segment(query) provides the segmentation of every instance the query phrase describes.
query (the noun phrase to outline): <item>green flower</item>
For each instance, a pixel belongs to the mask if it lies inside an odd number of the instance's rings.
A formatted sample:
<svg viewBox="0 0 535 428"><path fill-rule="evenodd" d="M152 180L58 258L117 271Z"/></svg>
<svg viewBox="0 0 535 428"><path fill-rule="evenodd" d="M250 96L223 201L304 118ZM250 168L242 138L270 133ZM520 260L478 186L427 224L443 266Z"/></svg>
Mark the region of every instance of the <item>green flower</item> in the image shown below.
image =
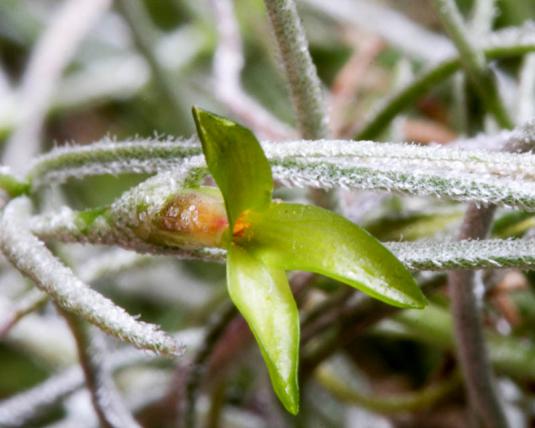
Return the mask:
<svg viewBox="0 0 535 428"><path fill-rule="evenodd" d="M296 415L299 409L298 371L299 351L299 314L284 271L301 270L322 274L356 288L369 295L392 305L405 308L422 308L426 303L426 299L405 267L382 245L364 230L342 217L327 210L313 206L286 203L272 200L273 183L270 165L258 141L251 131L233 122L194 107L193 114L209 170L222 194L229 226L222 235L221 245L227 249L227 284L230 297L246 320L255 337L267 366L274 390L286 409Z"/></svg>

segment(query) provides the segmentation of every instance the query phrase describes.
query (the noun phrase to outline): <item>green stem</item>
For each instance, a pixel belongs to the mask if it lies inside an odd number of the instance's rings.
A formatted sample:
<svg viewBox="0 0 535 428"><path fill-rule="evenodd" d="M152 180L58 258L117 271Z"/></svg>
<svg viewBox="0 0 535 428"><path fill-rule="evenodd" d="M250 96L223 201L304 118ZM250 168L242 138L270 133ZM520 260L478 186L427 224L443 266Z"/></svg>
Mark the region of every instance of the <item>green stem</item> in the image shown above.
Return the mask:
<svg viewBox="0 0 535 428"><path fill-rule="evenodd" d="M447 379L440 383L431 385L420 390L419 391L387 396L376 396L369 393L362 392L348 386L347 382L343 380L327 367L322 365L315 372L315 379L331 393L342 401L356 405L376 413L390 414L412 412L428 409L458 388L461 384L461 377L459 372L454 372Z"/></svg>
<svg viewBox="0 0 535 428"><path fill-rule="evenodd" d="M210 406L207 417L205 428L220 428L222 424L221 417L224 409L225 399L225 395L227 387L226 381L223 379L218 381L213 385L212 390L210 396Z"/></svg>
<svg viewBox="0 0 535 428"><path fill-rule="evenodd" d="M504 104L500 97L493 73L487 66L485 56L482 50L476 48L465 28L463 20L454 0L433 0L434 5L442 24L450 36L458 50L463 67L484 103L488 111L492 113L500 127L505 128L512 128L514 125Z"/></svg>
<svg viewBox="0 0 535 428"><path fill-rule="evenodd" d="M403 311L395 310L396 314L389 319L385 319L371 329L371 333L384 335L394 338L414 340L440 350L449 351L454 347L454 339L452 331L452 318L448 310L435 305L431 305L422 311ZM505 336L490 332L486 332L485 337L488 343L490 360L494 368L500 373L520 380L535 379L535 367L532 363L535 353L535 348L533 344L520 338L511 336ZM389 314L394 313L390 310Z"/></svg>
<svg viewBox="0 0 535 428"><path fill-rule="evenodd" d="M377 138L380 134L397 115L400 112L412 104L428 91L452 75L461 68L461 60L459 56L458 57L446 59L420 75L409 84L387 99L382 105L366 122L365 126L352 138L356 140L371 140ZM524 40L520 37L517 41L483 47L482 51L487 60L498 59L522 55L535 51L535 40L529 37Z"/></svg>

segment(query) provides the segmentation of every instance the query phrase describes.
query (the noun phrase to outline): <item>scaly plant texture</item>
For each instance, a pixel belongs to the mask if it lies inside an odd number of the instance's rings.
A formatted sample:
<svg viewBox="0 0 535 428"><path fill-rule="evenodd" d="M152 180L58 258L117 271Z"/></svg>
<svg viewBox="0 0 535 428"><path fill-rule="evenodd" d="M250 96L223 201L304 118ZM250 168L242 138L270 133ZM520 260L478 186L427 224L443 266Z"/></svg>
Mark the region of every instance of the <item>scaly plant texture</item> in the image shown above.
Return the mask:
<svg viewBox="0 0 535 428"><path fill-rule="evenodd" d="M535 423L533 385L535 378L535 75L535 6L531 0L410 0L406 2L361 0L174 0L166 3L147 0L66 0L47 2L5 0L0 3L0 138L2 142L0 235L0 427L279 427L530 427Z"/></svg>

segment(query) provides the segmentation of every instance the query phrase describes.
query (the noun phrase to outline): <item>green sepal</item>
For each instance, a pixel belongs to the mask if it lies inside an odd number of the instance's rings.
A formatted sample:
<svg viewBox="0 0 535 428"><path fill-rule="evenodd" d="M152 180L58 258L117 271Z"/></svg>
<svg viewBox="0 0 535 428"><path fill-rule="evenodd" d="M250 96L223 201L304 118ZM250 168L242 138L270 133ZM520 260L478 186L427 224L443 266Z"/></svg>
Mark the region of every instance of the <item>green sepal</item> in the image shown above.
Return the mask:
<svg viewBox="0 0 535 428"><path fill-rule="evenodd" d="M405 308L420 308L426 306L426 299L410 274L401 262L377 240L364 230L346 219L330 211L313 206L275 202L263 213L250 212L239 221L247 225L240 237L235 238L236 243L245 248L266 264L285 270L300 270L318 273L350 285L380 300L392 305Z"/></svg>
<svg viewBox="0 0 535 428"><path fill-rule="evenodd" d="M271 199L273 184L271 168L259 142L251 131L229 120L194 107L193 114L199 136L208 168L220 190L224 198L231 231L235 222L241 213L247 210L263 211L269 206Z"/></svg>
<svg viewBox="0 0 535 428"><path fill-rule="evenodd" d="M299 412L298 368L299 348L299 319L298 310L292 294L284 271L276 268L269 267L249 254L246 250L234 244L229 245L227 257L227 284L230 297L247 322L256 339L268 369L273 388L285 408L294 415Z"/></svg>

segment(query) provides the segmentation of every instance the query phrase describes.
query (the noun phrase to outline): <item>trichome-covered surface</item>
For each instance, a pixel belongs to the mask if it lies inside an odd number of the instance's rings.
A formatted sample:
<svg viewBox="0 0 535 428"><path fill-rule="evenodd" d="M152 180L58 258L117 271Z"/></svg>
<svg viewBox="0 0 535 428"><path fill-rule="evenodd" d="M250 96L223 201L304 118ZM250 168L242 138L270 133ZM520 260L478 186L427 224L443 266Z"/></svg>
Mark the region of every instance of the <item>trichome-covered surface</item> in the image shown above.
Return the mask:
<svg viewBox="0 0 535 428"><path fill-rule="evenodd" d="M527 427L533 424L535 289L535 215L535 7L530 0L421 1L319 0L187 0L180 2L65 0L58 2L0 1L0 137L2 141L0 247L5 257L0 263L0 427L128 426L159 427L201 426L244 427L436 426L459 427L479 419L489 426ZM405 265L430 302L426 309L397 309L325 277L296 271L288 273L301 324L299 415L289 416L274 396L261 354L245 321L231 308L225 287L226 233L228 222L220 194L212 186L189 110L196 104L246 126L261 142L274 176L274 202L320 204L365 228ZM446 272L479 269L472 283L489 372L481 373L494 388L494 399L476 403L464 391L477 389L466 372L460 328L474 329L473 320L451 319ZM497 207L487 239L456 241L467 203ZM305 267L317 262L317 252L337 246L334 236L316 244L315 256L276 260L281 266ZM297 233L288 222L258 230L257 241L277 229L283 243ZM474 75L497 90L489 103ZM498 109L511 118L512 130L495 114ZM505 409L506 421L488 416ZM467 364L477 367L482 358L475 354ZM321 233L311 228L307 246ZM452 3L462 19L451 20ZM274 261L265 248L256 255Z"/></svg>

